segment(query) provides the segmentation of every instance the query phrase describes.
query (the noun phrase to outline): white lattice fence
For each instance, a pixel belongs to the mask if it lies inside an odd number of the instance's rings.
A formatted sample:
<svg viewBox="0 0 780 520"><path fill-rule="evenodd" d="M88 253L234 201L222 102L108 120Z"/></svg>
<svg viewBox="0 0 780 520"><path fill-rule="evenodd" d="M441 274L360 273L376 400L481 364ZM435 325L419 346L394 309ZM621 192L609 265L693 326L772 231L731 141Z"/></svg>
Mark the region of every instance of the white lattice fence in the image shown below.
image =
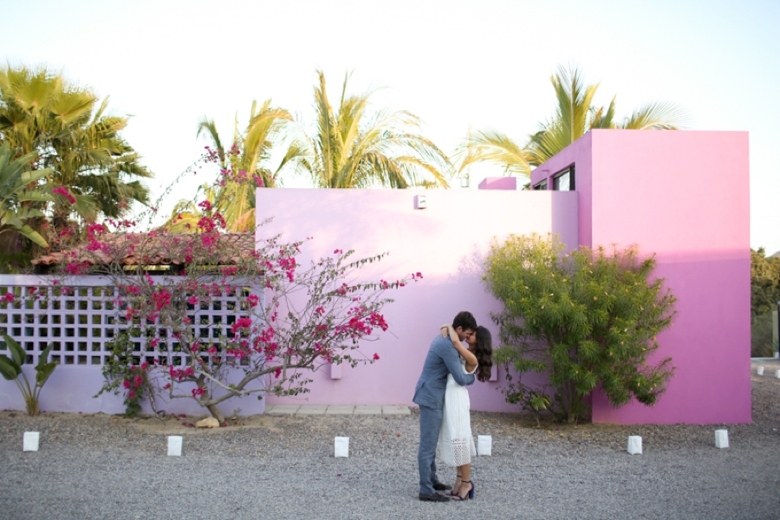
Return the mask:
<svg viewBox="0 0 780 520"><path fill-rule="evenodd" d="M110 350L107 344L128 326L123 314L116 306L117 290L108 278L97 276L82 276L69 279L66 288L53 277L32 275L0 275L0 297L9 293L13 295L13 302L0 303L0 330L18 341L26 351L28 363L37 363L39 355L48 344L52 345L51 360L59 361L61 365L103 365ZM208 343L228 334L228 330L238 317L248 314L241 307L238 297L226 291L206 303L189 307L188 314L202 343ZM161 362L180 366L185 360L178 344L167 329L159 326L155 332L160 341L156 350L146 343L153 338L143 336L133 339L137 363L162 357ZM0 342L0 353L10 355L4 342ZM252 290L243 287L244 295ZM258 296L262 297L262 291L258 291Z"/></svg>

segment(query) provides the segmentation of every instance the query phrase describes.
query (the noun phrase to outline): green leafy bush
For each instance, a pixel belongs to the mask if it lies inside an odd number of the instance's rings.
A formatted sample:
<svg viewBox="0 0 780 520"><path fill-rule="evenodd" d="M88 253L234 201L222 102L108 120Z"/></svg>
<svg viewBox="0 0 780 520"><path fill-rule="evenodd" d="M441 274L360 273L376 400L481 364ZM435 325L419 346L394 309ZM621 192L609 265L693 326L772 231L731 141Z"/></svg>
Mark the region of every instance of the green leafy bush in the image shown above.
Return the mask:
<svg viewBox="0 0 780 520"><path fill-rule="evenodd" d="M106 359L102 372L104 379L104 385L94 397L98 397L105 392L110 392L118 396L121 390L124 395L125 415L132 417L138 415L141 411L141 402L145 399L149 399L152 408L156 413L156 403L154 397L154 390L149 379L147 372L148 363L134 363L134 357L138 356L139 348L135 346L131 336L136 337L140 336L140 329L132 328L129 332L121 332L107 345L111 353Z"/></svg>
<svg viewBox="0 0 780 520"><path fill-rule="evenodd" d="M496 361L515 371L504 390L508 402L520 403L536 413L546 410L553 412L557 419L573 423L587 415L587 406L583 398L599 386L614 406L624 405L633 398L646 405L655 404L674 372L670 358L661 359L655 366L648 365L648 357L658 349L657 334L669 327L674 313L674 296L664 288L662 279L649 279L655 264L654 258L640 260L635 248L608 252L603 248L592 250L583 247L563 256L563 245L554 237L512 236L503 244L494 244L487 259L485 280L490 291L504 303L504 311L492 316L500 328L500 346L496 352ZM533 388L521 382L524 373L546 374L550 384L541 388Z"/></svg>
<svg viewBox="0 0 780 520"><path fill-rule="evenodd" d="M11 354L10 358L4 355L0 355L0 373L5 379L16 383L24 399L28 415L33 416L37 415L39 410L39 398L42 388L57 366L58 362L47 362L51 348L51 344L40 354L38 363L35 367L36 375L35 387L31 387L29 382L21 367L25 362L26 354L22 347L11 337L4 333L2 335L6 345ZM22 380L18 379L21 374Z"/></svg>
<svg viewBox="0 0 780 520"><path fill-rule="evenodd" d="M766 257L764 248L760 248L756 251L751 251L751 316L753 321L763 315L777 309L777 304L780 299L780 258Z"/></svg>
<svg viewBox="0 0 780 520"><path fill-rule="evenodd" d="M773 321L776 315L772 311L753 318L751 325L751 357L762 358L773 357L778 348L775 340L773 336Z"/></svg>

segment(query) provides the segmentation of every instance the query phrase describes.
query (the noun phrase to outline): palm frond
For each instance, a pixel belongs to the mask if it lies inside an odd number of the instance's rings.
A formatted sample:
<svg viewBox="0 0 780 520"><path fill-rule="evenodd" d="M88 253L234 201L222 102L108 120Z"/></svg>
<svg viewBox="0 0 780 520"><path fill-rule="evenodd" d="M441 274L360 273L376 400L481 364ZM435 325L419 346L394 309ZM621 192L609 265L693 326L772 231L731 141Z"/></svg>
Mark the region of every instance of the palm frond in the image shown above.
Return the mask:
<svg viewBox="0 0 780 520"><path fill-rule="evenodd" d="M530 159L528 151L505 134L493 129L487 129L475 132L469 135L465 141L459 148L459 153L462 158L459 169L459 173L471 164L486 161L500 166L504 170L504 175L515 176L530 176Z"/></svg>
<svg viewBox="0 0 780 520"><path fill-rule="evenodd" d="M212 144L220 155L220 157L224 157L224 149L215 123L213 119L210 119L204 116L198 122L196 138L200 137L201 133L205 133L208 138L210 138Z"/></svg>
<svg viewBox="0 0 780 520"><path fill-rule="evenodd" d="M688 112L672 102L653 102L644 106L637 110L620 125L620 128L628 129L647 130L673 130L683 128L688 124L689 118Z"/></svg>

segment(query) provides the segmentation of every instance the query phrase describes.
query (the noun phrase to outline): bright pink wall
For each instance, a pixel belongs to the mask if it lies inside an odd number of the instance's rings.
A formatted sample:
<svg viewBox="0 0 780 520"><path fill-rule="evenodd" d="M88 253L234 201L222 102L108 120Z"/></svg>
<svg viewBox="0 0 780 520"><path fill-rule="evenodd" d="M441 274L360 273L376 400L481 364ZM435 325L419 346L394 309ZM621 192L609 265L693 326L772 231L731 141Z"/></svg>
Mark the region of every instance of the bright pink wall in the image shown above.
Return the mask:
<svg viewBox="0 0 780 520"><path fill-rule="evenodd" d="M365 190L261 189L257 191L257 220L274 217L274 221L257 231L260 238L282 233L287 240L315 237L303 249L304 259L329 254L335 249L354 249L362 257L389 251L389 256L378 264L370 264L362 271L367 280L394 280L415 272L423 272L423 280L392 293L395 302L386 307L386 318L390 326L378 342L365 344L361 349L369 356L378 353L381 361L352 369L345 366L341 380L333 380L327 367L315 373L310 393L295 397L267 399L269 403L348 404L412 404L413 391L429 346L441 324L448 322L461 310L470 310L481 324L491 329L496 340L498 331L489 318L490 311L500 311L501 306L485 289L482 280L482 259L493 237L501 239L511 233L515 234L556 232L568 243L577 244L577 202L575 193L547 193L495 190ZM499 382L477 383L470 389L472 409L487 411L517 411L517 407L506 404L497 389L505 377L499 372ZM418 194L426 195L427 209L415 210L414 196Z"/></svg>
<svg viewBox="0 0 780 520"><path fill-rule="evenodd" d="M666 393L654 408L635 403L614 410L602 395L593 395L593 419L597 422L639 423L742 423L751 421L750 354L750 287L748 134L744 132L718 132L594 130L536 170L533 183L575 162L576 180L580 211L580 243L588 246L638 244L641 255L657 254L656 276L664 278L678 300L676 307L678 313L671 328L660 337L659 357L671 356L677 369Z"/></svg>

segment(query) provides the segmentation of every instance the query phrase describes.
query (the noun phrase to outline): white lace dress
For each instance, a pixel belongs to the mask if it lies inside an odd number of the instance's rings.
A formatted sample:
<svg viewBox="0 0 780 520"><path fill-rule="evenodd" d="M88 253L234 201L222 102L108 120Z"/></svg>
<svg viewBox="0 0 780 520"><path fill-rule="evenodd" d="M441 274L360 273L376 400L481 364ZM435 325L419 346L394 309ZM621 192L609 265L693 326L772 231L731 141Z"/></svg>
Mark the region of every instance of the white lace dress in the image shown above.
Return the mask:
<svg viewBox="0 0 780 520"><path fill-rule="evenodd" d="M449 466L459 466L471 463L471 456L477 456L470 425L470 402L468 390L456 382L450 373L447 379L443 417L437 448L437 455L439 459ZM461 364L465 374L465 360L461 358ZM468 373L476 372L476 366L474 371Z"/></svg>

